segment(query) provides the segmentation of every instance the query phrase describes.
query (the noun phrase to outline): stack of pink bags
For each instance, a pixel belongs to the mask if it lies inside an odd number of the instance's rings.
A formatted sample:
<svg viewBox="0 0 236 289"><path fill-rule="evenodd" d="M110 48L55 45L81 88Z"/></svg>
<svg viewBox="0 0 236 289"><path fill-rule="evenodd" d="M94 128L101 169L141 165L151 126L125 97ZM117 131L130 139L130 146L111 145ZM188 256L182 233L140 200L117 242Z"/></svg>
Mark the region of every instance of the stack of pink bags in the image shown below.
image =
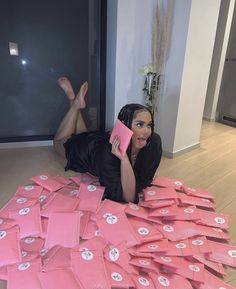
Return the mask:
<svg viewBox="0 0 236 289"><path fill-rule="evenodd" d="M45 173L31 178L32 184L18 187L16 193L0 211L0 279L7 280L7 289L97 289L120 288L154 289L188 289L192 288L205 289L234 289L222 280L225 274L224 265L236 267L236 246L232 246L227 243L228 239L229 215L219 214L214 211L214 198L211 193L203 189L188 188L182 181L159 176L154 179L151 187L146 188L143 192L143 200L138 204L122 204L107 200L102 201L104 188L99 185L97 178L88 174L82 174L68 179L58 176L51 176Z"/></svg>

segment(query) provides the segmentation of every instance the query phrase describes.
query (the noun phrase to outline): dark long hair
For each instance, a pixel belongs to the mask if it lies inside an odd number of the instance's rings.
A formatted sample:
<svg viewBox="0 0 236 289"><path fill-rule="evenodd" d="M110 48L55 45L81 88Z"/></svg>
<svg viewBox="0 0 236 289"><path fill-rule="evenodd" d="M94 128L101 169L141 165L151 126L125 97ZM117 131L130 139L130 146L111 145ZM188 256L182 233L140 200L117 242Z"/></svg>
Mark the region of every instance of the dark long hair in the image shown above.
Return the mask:
<svg viewBox="0 0 236 289"><path fill-rule="evenodd" d="M127 127L131 129L133 119L136 115L138 113L142 111L147 111L150 113L152 122L152 127L151 125L152 132L150 137L147 141L147 146L150 142L150 140L154 131L154 121L152 111L147 107L140 104L132 103L131 104L127 104L121 108L121 109L118 115L118 119L124 123ZM127 150L127 153L130 160L131 160L132 140Z"/></svg>

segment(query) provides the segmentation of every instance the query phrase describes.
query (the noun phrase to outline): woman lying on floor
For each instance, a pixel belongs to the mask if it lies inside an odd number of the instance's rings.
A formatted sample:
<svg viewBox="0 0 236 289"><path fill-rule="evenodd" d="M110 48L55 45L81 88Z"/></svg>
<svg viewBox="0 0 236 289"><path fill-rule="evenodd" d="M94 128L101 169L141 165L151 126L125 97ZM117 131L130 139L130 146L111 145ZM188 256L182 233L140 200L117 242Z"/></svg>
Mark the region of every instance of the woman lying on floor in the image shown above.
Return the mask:
<svg viewBox="0 0 236 289"><path fill-rule="evenodd" d="M110 133L106 132L88 132L83 119L81 112L86 106L85 98L88 88L88 82L83 83L78 94L75 95L70 82L67 78L62 77L57 81L66 94L70 102L70 107L63 119L58 129L54 139L54 146L56 151L61 155L67 159L66 170L71 170L83 173L88 172L98 177L101 185L105 187L104 197L119 202L133 202L137 203L139 200L139 193L150 184L155 174L160 162L162 153L162 149L160 136L154 132L154 127L153 116L149 109L139 104L126 104L120 111L117 118L133 131L133 134L127 152L123 153L119 150L120 138L116 136L111 145L109 142Z"/></svg>

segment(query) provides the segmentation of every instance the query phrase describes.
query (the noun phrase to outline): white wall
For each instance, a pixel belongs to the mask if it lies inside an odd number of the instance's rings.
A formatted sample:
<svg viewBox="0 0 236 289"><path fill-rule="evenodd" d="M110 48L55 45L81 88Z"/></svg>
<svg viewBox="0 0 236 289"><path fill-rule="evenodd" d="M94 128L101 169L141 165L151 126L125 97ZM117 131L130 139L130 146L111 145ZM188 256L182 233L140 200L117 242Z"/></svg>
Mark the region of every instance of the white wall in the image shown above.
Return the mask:
<svg viewBox="0 0 236 289"><path fill-rule="evenodd" d="M175 0L175 6L173 18L172 29L169 51L167 58L166 68L164 74L165 75L164 82L163 94L159 97L158 106L157 122L156 126L160 135L161 135L163 147L165 154L168 155L173 152L174 147L174 143L176 135L176 126L177 120L182 78L184 63L186 44L187 35L188 31L189 19L191 5L191 1L187 0Z"/></svg>
<svg viewBox="0 0 236 289"><path fill-rule="evenodd" d="M191 8L189 26L184 64L180 97L178 115L176 120L177 122L173 153L175 153L195 145L199 143L202 120L207 88L213 50L220 6L220 0L193 0Z"/></svg>
<svg viewBox="0 0 236 289"><path fill-rule="evenodd" d="M213 121L217 119L217 104L218 102L221 83L226 54L233 15L233 13L235 4L235 0L225 0L221 2L220 14L219 18L213 55L211 68L210 75L206 97L205 105L204 110L204 115L203 113L204 118L209 120L213 120Z"/></svg>
<svg viewBox="0 0 236 289"><path fill-rule="evenodd" d="M111 128L118 113L121 107L127 103L136 102L142 102L143 76L140 71L143 66L151 62L152 28L152 20L153 6L157 0L128 0L108 0L108 17L107 26L108 30L107 45L107 99L106 104L107 108L106 119L106 128Z"/></svg>

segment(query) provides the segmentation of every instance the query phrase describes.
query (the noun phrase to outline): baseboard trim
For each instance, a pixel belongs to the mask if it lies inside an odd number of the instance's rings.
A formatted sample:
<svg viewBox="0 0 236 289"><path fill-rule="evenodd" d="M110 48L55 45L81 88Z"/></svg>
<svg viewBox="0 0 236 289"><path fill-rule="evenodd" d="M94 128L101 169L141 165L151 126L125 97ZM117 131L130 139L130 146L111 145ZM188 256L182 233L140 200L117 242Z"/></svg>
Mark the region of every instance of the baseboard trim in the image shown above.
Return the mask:
<svg viewBox="0 0 236 289"><path fill-rule="evenodd" d="M203 120L211 122L216 122L216 119L214 118L203 117Z"/></svg>
<svg viewBox="0 0 236 289"><path fill-rule="evenodd" d="M163 151L163 156L169 158L173 158L184 154L188 152L198 148L200 147L200 143L198 143L193 145L192 145L181 150L174 152Z"/></svg>
<svg viewBox="0 0 236 289"><path fill-rule="evenodd" d="M52 140L49 140L45 141L34 141L20 142L16 142L0 143L0 149L20 148L37 147L51 146L53 145L53 141Z"/></svg>

